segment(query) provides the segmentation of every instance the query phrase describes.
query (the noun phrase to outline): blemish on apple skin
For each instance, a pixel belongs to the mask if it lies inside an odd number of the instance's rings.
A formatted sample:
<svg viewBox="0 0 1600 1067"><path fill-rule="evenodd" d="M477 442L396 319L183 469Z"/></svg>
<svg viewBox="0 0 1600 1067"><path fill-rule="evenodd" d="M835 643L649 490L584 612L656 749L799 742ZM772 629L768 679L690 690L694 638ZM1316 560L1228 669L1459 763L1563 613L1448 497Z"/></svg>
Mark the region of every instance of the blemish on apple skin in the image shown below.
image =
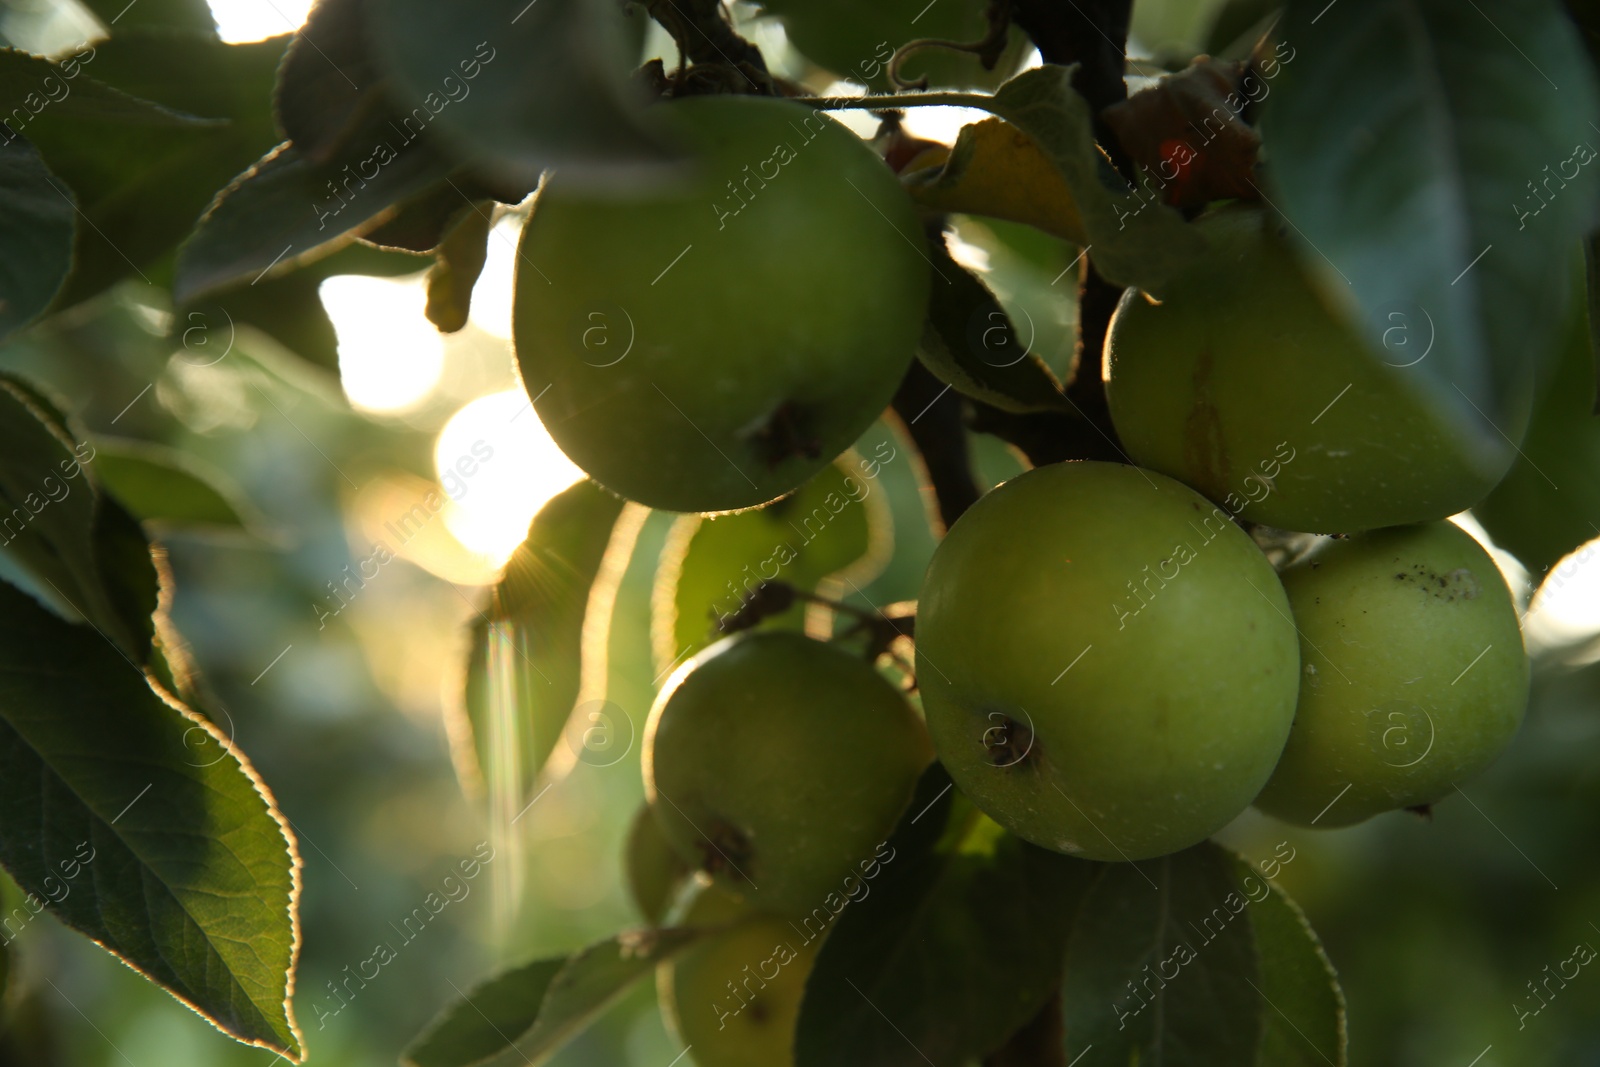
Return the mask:
<svg viewBox="0 0 1600 1067"><path fill-rule="evenodd" d="M700 869L710 875L727 874L736 879L748 882L752 879L748 869L752 866L754 849L749 836L737 828L720 819L714 819L710 825L708 836L695 843L700 856Z"/></svg>
<svg viewBox="0 0 1600 1067"><path fill-rule="evenodd" d="M990 764L996 768L1003 769L1019 766L1031 758L1034 746L1034 735L1030 727L1001 712L991 712L986 720L989 724L980 738Z"/></svg>

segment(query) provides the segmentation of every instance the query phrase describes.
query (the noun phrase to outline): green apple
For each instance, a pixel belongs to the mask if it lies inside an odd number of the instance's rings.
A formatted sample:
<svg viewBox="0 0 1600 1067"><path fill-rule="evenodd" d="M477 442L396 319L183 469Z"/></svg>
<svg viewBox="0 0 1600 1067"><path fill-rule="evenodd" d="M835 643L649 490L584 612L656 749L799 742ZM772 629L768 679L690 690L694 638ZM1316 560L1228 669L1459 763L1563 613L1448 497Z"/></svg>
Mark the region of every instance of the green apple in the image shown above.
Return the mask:
<svg viewBox="0 0 1600 1067"><path fill-rule="evenodd" d="M913 355L926 313L930 277L921 225L907 195L882 161L853 133L820 112L784 100L717 95L663 104L654 115L693 150L693 170L681 179L617 192L558 172L546 179L521 239L515 284L514 341L523 380L544 425L568 456L599 483L625 497L664 510L716 512L758 506L791 491L847 449L887 406Z"/></svg>
<svg viewBox="0 0 1600 1067"><path fill-rule="evenodd" d="M659 695L646 725L643 764L647 796L666 836L679 855L763 912L797 916L811 913L844 887L889 835L932 754L925 729L904 696L867 662L835 646L783 630L739 634L716 643L680 668Z"/></svg>
<svg viewBox="0 0 1600 1067"><path fill-rule="evenodd" d="M658 967L658 994L669 1027L700 1067L782 1067L792 1064L795 1029L806 980L821 942L819 933L802 931L786 921L762 915L711 886L698 893L683 921L685 925L729 925L727 930L697 944Z"/></svg>
<svg viewBox="0 0 1600 1067"><path fill-rule="evenodd" d="M640 804L630 825L624 852L624 872L631 896L643 917L652 925L660 923L677 893L691 873L690 868L669 844L648 804Z"/></svg>
<svg viewBox="0 0 1600 1067"><path fill-rule="evenodd" d="M1298 644L1284 592L1265 556L1224 511L1171 478L1116 463L1068 462L1034 469L1000 486L962 515L933 555L918 604L916 673L934 746L957 785L996 821L1034 844L1094 860L1136 860L1170 853L1202 841L1248 807L1277 762L1292 721L1299 667Z"/></svg>
<svg viewBox="0 0 1600 1067"><path fill-rule="evenodd" d="M809 59L837 75L880 91L890 89L887 64L900 45L923 38L967 43L983 39L987 33L986 0L875 0L869 4L851 0L763 0L763 8L780 17L790 42ZM948 49L926 48L908 57L899 74L909 82L926 77L931 87L993 89L1017 71L1029 47L1025 35L1013 28L995 69L986 71L977 56Z"/></svg>
<svg viewBox="0 0 1600 1067"><path fill-rule="evenodd" d="M1448 521L1381 530L1327 543L1281 575L1301 634L1302 679L1294 727L1278 767L1255 806L1294 824L1334 827L1357 823L1384 811L1433 803L1489 765L1508 745L1521 721L1528 698L1529 668L1513 602L1497 566L1472 537Z"/></svg>
<svg viewBox="0 0 1600 1067"><path fill-rule="evenodd" d="M1473 508L1473 512L1497 544L1516 555L1535 577L1544 573L1574 549L1600 535L1600 420L1595 413L1596 381L1595 357L1584 300L1574 299L1575 310L1564 339L1558 368L1535 408L1517 463L1489 496Z"/></svg>
<svg viewBox="0 0 1600 1067"><path fill-rule="evenodd" d="M1528 402L1492 443L1464 435L1422 390L1417 367L1423 358L1437 359L1425 313L1397 311L1383 350L1370 348L1320 297L1268 215L1255 207L1233 207L1204 216L1195 224L1211 244L1208 258L1172 283L1159 305L1133 289L1126 294L1111 324L1106 343L1107 388L1113 422L1132 461L1178 478L1250 521L1298 531L1341 533L1448 517L1480 501L1509 469L1526 424Z"/></svg>

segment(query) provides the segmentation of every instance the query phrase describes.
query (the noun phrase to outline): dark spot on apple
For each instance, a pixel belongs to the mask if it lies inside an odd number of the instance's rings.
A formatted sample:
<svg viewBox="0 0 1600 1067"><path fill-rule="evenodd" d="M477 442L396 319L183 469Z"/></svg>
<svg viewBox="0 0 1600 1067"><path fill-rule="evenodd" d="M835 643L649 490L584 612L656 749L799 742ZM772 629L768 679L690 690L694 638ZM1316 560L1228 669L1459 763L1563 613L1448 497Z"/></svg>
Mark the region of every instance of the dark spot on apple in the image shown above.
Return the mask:
<svg viewBox="0 0 1600 1067"><path fill-rule="evenodd" d="M1430 822L1432 821L1432 804L1421 804L1408 807L1405 810L1409 811Z"/></svg>
<svg viewBox="0 0 1600 1067"><path fill-rule="evenodd" d="M815 428L815 409L793 400L786 400L773 410L759 426L748 434L750 445L768 468L775 468L790 459L801 456L814 460L822 455L822 445Z"/></svg>
<svg viewBox="0 0 1600 1067"><path fill-rule="evenodd" d="M981 738L989 763L998 768L1016 767L1031 758L1034 745L1034 735L1029 727L1005 714L996 712L989 715L986 720L987 726Z"/></svg>
<svg viewBox="0 0 1600 1067"><path fill-rule="evenodd" d="M727 874L736 879L749 882L752 878L750 871L753 860L753 846L747 834L719 818L714 818L708 826L708 836L697 842L697 849L700 855L700 868L709 875Z"/></svg>
<svg viewBox="0 0 1600 1067"><path fill-rule="evenodd" d="M747 1008L752 1022L759 1025L765 1023L770 1017L771 1013L762 997L756 996L748 1003Z"/></svg>

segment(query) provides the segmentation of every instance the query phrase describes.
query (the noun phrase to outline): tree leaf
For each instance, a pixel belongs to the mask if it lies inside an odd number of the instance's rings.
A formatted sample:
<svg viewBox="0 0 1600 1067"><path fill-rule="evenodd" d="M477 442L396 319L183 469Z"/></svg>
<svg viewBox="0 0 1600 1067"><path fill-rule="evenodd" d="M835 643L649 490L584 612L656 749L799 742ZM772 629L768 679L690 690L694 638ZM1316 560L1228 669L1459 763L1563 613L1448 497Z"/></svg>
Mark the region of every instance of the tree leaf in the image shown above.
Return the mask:
<svg viewBox="0 0 1600 1067"><path fill-rule="evenodd" d="M216 35L216 25L207 0L137 0L136 4L125 0L84 0L85 5L115 34L142 27L181 29Z"/></svg>
<svg viewBox="0 0 1600 1067"><path fill-rule="evenodd" d="M374 47L401 111L498 175L533 187L541 171L552 165L619 168L665 159L665 153L644 131L638 113L642 102L628 77L635 62L626 45L622 8L583 0L482 0L473 4L446 5L427 0L371 0Z"/></svg>
<svg viewBox="0 0 1600 1067"><path fill-rule="evenodd" d="M928 321L917 354L935 376L964 395L1014 413L1069 410L1071 406L1055 378L1039 356L1031 352L1035 330L1019 331L984 282L952 259L943 241L930 242L929 255L935 265L935 284L930 300Z"/></svg>
<svg viewBox="0 0 1600 1067"><path fill-rule="evenodd" d="M296 859L292 837L250 765L198 715L161 699L100 634L60 620L8 585L0 586L0 861L23 888L41 898L61 921L87 935L238 1039L299 1059L302 1051L287 999L298 949ZM218 742L222 756L200 767L187 737L199 729Z"/></svg>
<svg viewBox="0 0 1600 1067"><path fill-rule="evenodd" d="M707 929L673 928L624 932L597 943L574 955L550 983L534 1026L514 1043L516 1049L526 1061L536 1065L545 1061L625 993L636 982L653 973L657 965L668 960L706 935Z"/></svg>
<svg viewBox="0 0 1600 1067"><path fill-rule="evenodd" d="M1005 83L993 96L952 93L905 94L897 99L907 105L936 104L980 108L1001 117L1030 138L1059 173L1069 192L1083 232L1074 242L1083 244L1101 275L1118 285L1135 286L1158 295L1163 285L1203 252L1203 241L1177 213L1160 202L1160 193L1146 177L1136 189L1118 175L1094 140L1089 104L1070 86L1074 67L1046 65L1023 72ZM962 167L980 163L975 141L971 154L951 161ZM1015 205L1002 199L999 218L1013 218ZM959 173L944 180L959 183Z"/></svg>
<svg viewBox="0 0 1600 1067"><path fill-rule="evenodd" d="M86 619L136 663L142 664L149 647L148 620L129 619L114 601L102 577L97 532L100 495L83 468L95 455L92 444L76 441L61 416L22 383L0 375L0 539L0 551L24 573L33 592L70 619Z"/></svg>
<svg viewBox="0 0 1600 1067"><path fill-rule="evenodd" d="M1098 866L1042 850L1008 834L953 790L948 775L937 762L925 773L872 878L863 866L863 895L843 909L820 951L806 985L796 1032L796 1067L822 1067L845 1062L899 1065L969 1062L996 1049L1049 999L1059 980L1063 949L1077 898Z"/></svg>
<svg viewBox="0 0 1600 1067"><path fill-rule="evenodd" d="M337 158L322 166L312 165L291 144L278 147L221 192L179 254L173 295L182 306L234 283L256 280L279 266L307 261L347 243L350 233L384 217L396 203L428 187L450 171L450 164L424 142L398 133L380 118L364 123Z"/></svg>
<svg viewBox="0 0 1600 1067"><path fill-rule="evenodd" d="M764 507L710 518L689 514L677 518L669 534L658 569L652 608L653 641L658 670L664 671L720 638L719 622L738 611L745 597L764 580L778 580L808 592L833 575L842 575L858 583L868 581L882 569L892 545L892 520L884 497L853 453L845 454L790 495ZM802 630L806 605L798 604L765 620L763 625Z"/></svg>
<svg viewBox="0 0 1600 1067"><path fill-rule="evenodd" d="M371 112L385 108L381 77L369 49L368 0L321 0L313 5L305 22L287 49L274 91L274 106L283 132L304 158L318 166L334 159L350 135Z"/></svg>
<svg viewBox="0 0 1600 1067"><path fill-rule="evenodd" d="M1588 231L1600 192L1600 90L1574 29L1556 0L1515 0L1471 9L1443 0L1332 7L1310 1L1290 4L1280 35L1291 46L1267 103L1263 130L1280 207L1307 245L1304 261L1321 275L1332 298L1348 307L1380 359L1397 329L1432 341L1426 357L1414 361L1416 388L1472 432L1486 465L1503 460L1507 438L1519 440L1534 392L1552 366L1567 299L1565 248L1573 236Z"/></svg>
<svg viewBox="0 0 1600 1067"><path fill-rule="evenodd" d="M1344 1061L1342 994L1313 934L1289 899L1237 857L1209 842L1142 864L1105 864L1079 907L1068 944L1062 991L1066 1057L1070 1060L1094 1048L1096 1063L1161 1063L1173 1067L1287 1067L1314 1063L1342 1067Z"/></svg>
<svg viewBox="0 0 1600 1067"><path fill-rule="evenodd" d="M320 284L328 277L340 274L360 274L379 277L395 277L425 270L428 261L424 257L372 248L357 241L300 268L225 290L188 308L175 320L173 332L182 344L190 337L188 331L201 328L194 338L231 337L237 325L254 326L311 364L338 373L337 334L320 297ZM197 362L220 356L203 357L205 349L193 348Z"/></svg>
<svg viewBox="0 0 1600 1067"><path fill-rule="evenodd" d="M1597 380L1595 351L1590 334L1595 318L1582 297L1575 297L1556 372L1536 404L1527 433L1511 470L1487 497L1471 509L1497 544L1517 556L1536 580L1548 575L1561 559L1600 534L1600 419L1593 414Z"/></svg>
<svg viewBox="0 0 1600 1067"><path fill-rule="evenodd" d="M234 501L237 491L220 471L209 469L182 451L147 442L113 438L100 438L93 468L101 485L142 520L177 524L244 528L250 525L241 513L242 506Z"/></svg>
<svg viewBox="0 0 1600 1067"><path fill-rule="evenodd" d="M1085 242L1084 227L1070 188L1061 172L1032 137L999 118L990 118L962 127L948 155L940 164L904 174L903 181L913 198L922 206L939 211L977 214L1027 224L1081 246Z"/></svg>
<svg viewBox="0 0 1600 1067"><path fill-rule="evenodd" d="M533 1067L543 1063L642 978L704 935L701 929L677 928L624 932L590 946L566 960L540 960L514 968L476 987L465 999L449 1006L406 1051L402 1062L408 1067L468 1067L503 1053L517 1052L516 1062Z"/></svg>
<svg viewBox="0 0 1600 1067"><path fill-rule="evenodd" d="M403 1067L472 1067L510 1049L510 1035L521 1035L533 1026L551 983L567 962L565 956L532 961L502 972L474 986L464 997L447 1005L401 1055Z"/></svg>
<svg viewBox="0 0 1600 1067"><path fill-rule="evenodd" d="M467 325L473 288L486 262L488 241L493 221L493 202L468 202L461 208L438 248L436 262L427 275L426 317L443 333L455 332Z"/></svg>
<svg viewBox="0 0 1600 1067"><path fill-rule="evenodd" d="M1152 1062L1177 1067L1251 1064L1262 1030L1260 999L1250 986L1262 981L1249 918L1240 919L1225 902L1238 894L1233 861L1228 854L1208 842L1145 864L1108 864L1085 897L1069 941L1062 989L1068 1060L1093 1047L1103 1062Z"/></svg>
<svg viewBox="0 0 1600 1067"><path fill-rule="evenodd" d="M97 49L86 46L83 50L58 62L11 48L0 48L0 115L13 133L29 135L37 122L98 120L148 128L217 126L216 121L183 113L131 95L84 73L99 55Z"/></svg>
<svg viewBox="0 0 1600 1067"><path fill-rule="evenodd" d="M98 44L84 67L117 91L159 105L168 114L206 116L179 126L155 127L104 117L88 121L59 118L55 109L46 109L37 123L40 152L77 196L86 221L79 229L74 270L57 301L57 308L83 300L126 276L146 271L186 237L218 190L278 142L267 95L284 45L283 38L234 46L221 43L212 33L133 28ZM82 74L72 86L88 81Z"/></svg>
<svg viewBox="0 0 1600 1067"><path fill-rule="evenodd" d="M0 219L0 300L0 340L24 326L48 306L71 268L75 221L73 196L57 181L30 142L18 136L0 145L0 197L7 205Z"/></svg>
<svg viewBox="0 0 1600 1067"><path fill-rule="evenodd" d="M604 656L584 647L586 620L607 618L618 575L607 570L607 557L625 560L639 523L624 518L624 502L587 480L552 498L531 522L528 537L508 562L484 615L472 625L463 701L466 720L452 736L471 738L471 747L458 746L457 759L470 786L482 785L485 773L500 767L508 779L488 782L492 794L520 797L545 765L585 688L585 678L603 677Z"/></svg>
<svg viewBox="0 0 1600 1067"><path fill-rule="evenodd" d="M1272 894L1251 907L1250 916L1258 953L1261 995L1268 1001L1260 1047L1255 1062L1262 1067L1327 1067L1346 1063L1345 1005L1336 975L1318 940L1297 905L1274 884ZM1248 867L1235 859L1240 878L1251 873Z"/></svg>

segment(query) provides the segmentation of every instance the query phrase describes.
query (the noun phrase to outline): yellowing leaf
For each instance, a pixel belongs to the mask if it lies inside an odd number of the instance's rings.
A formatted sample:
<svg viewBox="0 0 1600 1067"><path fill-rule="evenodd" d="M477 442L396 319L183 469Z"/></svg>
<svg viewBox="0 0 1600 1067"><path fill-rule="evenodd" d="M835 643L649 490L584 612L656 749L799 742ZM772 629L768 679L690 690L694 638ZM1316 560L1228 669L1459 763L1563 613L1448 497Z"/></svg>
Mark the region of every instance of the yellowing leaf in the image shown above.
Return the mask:
<svg viewBox="0 0 1600 1067"><path fill-rule="evenodd" d="M947 212L971 213L1027 224L1080 245L1086 243L1083 223L1070 188L1059 169L1030 136L999 118L989 118L963 128L942 167L919 169L906 175L904 181L913 198L922 206Z"/></svg>

